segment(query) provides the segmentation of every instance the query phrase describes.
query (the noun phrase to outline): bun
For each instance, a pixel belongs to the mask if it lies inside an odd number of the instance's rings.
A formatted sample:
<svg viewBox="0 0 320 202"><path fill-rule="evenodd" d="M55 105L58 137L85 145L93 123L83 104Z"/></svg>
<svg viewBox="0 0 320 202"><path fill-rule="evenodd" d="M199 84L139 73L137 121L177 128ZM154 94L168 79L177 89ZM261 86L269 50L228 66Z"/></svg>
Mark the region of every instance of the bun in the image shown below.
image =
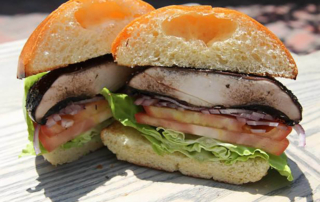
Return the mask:
<svg viewBox="0 0 320 202"><path fill-rule="evenodd" d="M149 4L139 0L70 0L62 5L48 16L36 29L32 34L26 43L20 55L17 76L18 78L22 78L39 73L52 70L72 64L85 61L89 59L111 53L111 45L117 34L130 22L135 18L155 9Z"/></svg>
<svg viewBox="0 0 320 202"><path fill-rule="evenodd" d="M116 155L118 159L130 162L139 165L166 171L171 172L178 171L185 175L208 179L213 179L217 181L225 182L233 184L240 184L259 181L262 177L266 175L269 168L269 164L266 160L259 158L250 159L245 162L237 162L231 165L227 165L222 162L200 162L177 152L160 156L153 151L152 146L149 141L142 136L138 131L132 128L123 126L119 122L115 122L101 132L101 138L104 144Z"/></svg>
<svg viewBox="0 0 320 202"><path fill-rule="evenodd" d="M131 67L136 66L163 66L170 67L174 66L211 69L258 75L267 75L275 77L282 77L295 79L298 72L296 65L291 55L280 40L265 27L253 19L246 15L236 11L224 8L213 8L210 6L196 6L192 7L184 6L169 6L154 11L138 18L125 27L115 40L112 46L112 52L118 64Z"/></svg>
<svg viewBox="0 0 320 202"><path fill-rule="evenodd" d="M102 147L103 147L103 145L101 141L91 140L91 141L87 143L80 147L75 147L68 149L66 149L58 148L53 151L49 153L43 154L43 157L53 165L57 166L65 163L69 163L74 161L85 155L98 149Z"/></svg>

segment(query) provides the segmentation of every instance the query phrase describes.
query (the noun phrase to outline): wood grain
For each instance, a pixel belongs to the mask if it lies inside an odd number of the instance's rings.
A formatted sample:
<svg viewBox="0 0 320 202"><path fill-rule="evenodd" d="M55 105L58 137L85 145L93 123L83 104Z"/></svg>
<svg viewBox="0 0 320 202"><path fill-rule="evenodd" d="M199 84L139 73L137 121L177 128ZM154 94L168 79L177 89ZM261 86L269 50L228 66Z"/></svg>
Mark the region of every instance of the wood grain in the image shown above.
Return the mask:
<svg viewBox="0 0 320 202"><path fill-rule="evenodd" d="M307 136L307 146L303 148L298 148L298 137L294 131L289 138L291 143L286 153L289 158L289 163L295 178L293 182L288 182L275 171L271 170L261 182L238 186L184 176L179 173L168 173L137 166L117 160L114 155L105 148L86 156L75 162L61 166L55 167L45 161L40 157L29 157L17 158L20 152L27 142L27 133L22 111L23 81L16 79L16 66L21 49L25 41L19 41L6 44L0 46L0 161L0 201L126 201L213 201L217 200L232 201L320 201L320 150L319 146L320 120L320 67L319 62L320 52L304 56L294 56L299 68L299 75L296 81L280 79L284 84L296 94L304 108L302 124L306 130Z"/></svg>

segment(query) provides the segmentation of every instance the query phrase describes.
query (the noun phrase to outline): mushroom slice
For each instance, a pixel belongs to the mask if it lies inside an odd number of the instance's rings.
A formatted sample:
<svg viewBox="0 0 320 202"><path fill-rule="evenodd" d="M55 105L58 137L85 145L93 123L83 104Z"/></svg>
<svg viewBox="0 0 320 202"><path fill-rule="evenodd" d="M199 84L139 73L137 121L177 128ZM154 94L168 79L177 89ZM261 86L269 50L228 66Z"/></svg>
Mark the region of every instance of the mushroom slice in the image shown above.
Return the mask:
<svg viewBox="0 0 320 202"><path fill-rule="evenodd" d="M71 102L91 98L97 95L105 87L114 92L123 86L127 81L131 75L132 69L127 67L119 66L115 63L114 63L111 55L108 55L92 59L85 62L69 65L68 67L54 70L45 75L37 82L32 86L27 96L27 103L26 108L34 121L40 124L45 124L47 117L65 107Z"/></svg>
<svg viewBox="0 0 320 202"><path fill-rule="evenodd" d="M277 111L285 117L280 116L280 118L292 120L294 123L298 123L302 118L302 108L297 99L286 87L276 80L266 77L253 76L235 73L225 72L176 68L152 67L134 76L129 83L129 86L134 89L147 94L156 94L166 96L194 106L210 108L216 107L233 108L245 108L250 109L251 105L253 110L258 110L273 114Z"/></svg>

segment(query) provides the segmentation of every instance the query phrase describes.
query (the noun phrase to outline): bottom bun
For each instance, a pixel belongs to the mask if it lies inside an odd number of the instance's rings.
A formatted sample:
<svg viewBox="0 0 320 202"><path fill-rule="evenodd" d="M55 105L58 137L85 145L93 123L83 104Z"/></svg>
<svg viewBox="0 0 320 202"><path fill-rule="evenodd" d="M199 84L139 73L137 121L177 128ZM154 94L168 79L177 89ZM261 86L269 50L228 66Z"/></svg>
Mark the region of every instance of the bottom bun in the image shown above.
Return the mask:
<svg viewBox="0 0 320 202"><path fill-rule="evenodd" d="M119 122L115 122L101 132L101 137L104 144L116 155L118 159L130 162L139 165L166 171L171 172L178 171L185 175L208 179L213 179L217 181L225 182L233 184L240 184L259 181L262 177L266 175L269 168L269 162L261 158L254 158L244 162L239 161L231 165L227 165L222 162L200 162L194 159L192 159L178 152L161 156L154 152L150 143L146 138L142 136L140 132L132 128L123 126Z"/></svg>
<svg viewBox="0 0 320 202"><path fill-rule="evenodd" d="M58 148L53 151L49 153L43 154L43 157L53 165L58 165L72 162L91 152L92 152L104 146L101 141L93 140L91 140L91 141L85 144L81 147L75 147L68 149L66 149Z"/></svg>

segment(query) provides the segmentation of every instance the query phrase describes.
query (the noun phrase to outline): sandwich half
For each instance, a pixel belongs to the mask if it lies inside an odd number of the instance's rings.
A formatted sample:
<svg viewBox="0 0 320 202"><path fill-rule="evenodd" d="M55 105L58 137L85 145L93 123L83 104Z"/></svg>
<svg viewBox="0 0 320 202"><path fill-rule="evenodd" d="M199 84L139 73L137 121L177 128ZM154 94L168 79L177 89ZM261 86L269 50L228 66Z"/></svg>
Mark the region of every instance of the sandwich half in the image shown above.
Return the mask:
<svg viewBox="0 0 320 202"><path fill-rule="evenodd" d="M18 79L25 78L25 89L24 106L25 116L28 127L29 138L30 144L22 151L22 155L41 155L52 164L56 165L74 161L82 156L103 146L100 137L100 130L107 126L113 121L111 111L107 101L100 94L101 89L105 87L114 93L123 86L132 73L130 69L119 66L113 62L113 58L111 54L111 44L121 30L135 18L154 10L152 6L140 0L70 0L62 5L48 16L35 30L26 43L20 55L17 74Z"/></svg>
<svg viewBox="0 0 320 202"><path fill-rule="evenodd" d="M186 175L210 179L235 184L240 184L257 181L267 174L269 168L275 169L289 180L293 179L284 151L290 145L287 137L294 127L302 138L301 144L305 145L304 132L299 123L302 118L302 107L291 91L272 77L296 78L298 71L293 58L278 38L263 26L246 15L233 10L203 6L188 7L182 6L170 6L156 10L136 19L123 29L114 42L112 48L113 55L119 65L140 68L127 84L127 94L117 94L105 89L101 92L109 102L114 117L117 121L102 131L101 136L104 144L120 159L140 165L172 172L179 171Z"/></svg>

